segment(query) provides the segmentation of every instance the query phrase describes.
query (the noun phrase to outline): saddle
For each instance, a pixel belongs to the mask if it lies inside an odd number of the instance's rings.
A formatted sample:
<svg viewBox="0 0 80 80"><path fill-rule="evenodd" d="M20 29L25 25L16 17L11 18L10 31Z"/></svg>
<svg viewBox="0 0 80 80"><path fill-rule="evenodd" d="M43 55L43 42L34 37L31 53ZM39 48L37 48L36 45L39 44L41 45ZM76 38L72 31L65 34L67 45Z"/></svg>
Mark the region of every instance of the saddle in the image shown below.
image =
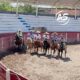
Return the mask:
<svg viewBox="0 0 80 80"><path fill-rule="evenodd" d="M17 45L22 44L23 40L21 37L16 36L16 39L15 44Z"/></svg>

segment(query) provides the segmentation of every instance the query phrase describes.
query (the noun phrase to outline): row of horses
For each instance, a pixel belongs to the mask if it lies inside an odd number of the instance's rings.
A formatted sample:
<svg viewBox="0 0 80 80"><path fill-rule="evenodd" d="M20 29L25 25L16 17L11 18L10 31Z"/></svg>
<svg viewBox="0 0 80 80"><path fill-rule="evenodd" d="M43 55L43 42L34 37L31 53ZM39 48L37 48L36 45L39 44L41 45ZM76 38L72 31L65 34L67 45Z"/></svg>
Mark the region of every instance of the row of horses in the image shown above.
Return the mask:
<svg viewBox="0 0 80 80"><path fill-rule="evenodd" d="M67 50L67 46L65 42L61 42L59 43L55 41L51 40L43 40L45 41L38 40L34 40L36 41L29 39L27 39L26 42L27 47L30 52L30 53L35 52L37 52L38 53L40 48L41 48L41 52L45 53L46 56L47 54L47 53L52 55L55 54L56 50L57 51L58 57L62 57L63 51L65 54L65 58L66 56Z"/></svg>
<svg viewBox="0 0 80 80"><path fill-rule="evenodd" d="M29 53L36 52L38 53L40 48L41 48L41 52L45 53L46 56L48 52L49 54L49 50L52 56L56 51L59 53L57 53L59 57L63 57L62 56L64 50L65 56L66 58L67 46L65 42L60 42L60 43L56 41L50 40L43 40L45 41L37 40L33 40L30 38L27 39L25 43L24 40L21 38L16 37L15 42L16 46L17 44L18 49L21 48L23 49L25 45L26 47L28 52L29 51L31 52Z"/></svg>

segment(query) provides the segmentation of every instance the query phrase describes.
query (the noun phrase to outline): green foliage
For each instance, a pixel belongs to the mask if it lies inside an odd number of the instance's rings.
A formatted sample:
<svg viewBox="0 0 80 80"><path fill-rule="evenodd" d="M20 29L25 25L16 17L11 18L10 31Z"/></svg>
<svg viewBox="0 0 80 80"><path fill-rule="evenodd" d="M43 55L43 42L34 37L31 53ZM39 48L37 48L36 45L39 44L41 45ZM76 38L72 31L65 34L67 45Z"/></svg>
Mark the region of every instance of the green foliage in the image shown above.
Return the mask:
<svg viewBox="0 0 80 80"><path fill-rule="evenodd" d="M23 9L24 13L34 13L35 9L36 8L34 8L30 5L25 5Z"/></svg>
<svg viewBox="0 0 80 80"><path fill-rule="evenodd" d="M9 3L0 3L0 11L11 11L11 7Z"/></svg>
<svg viewBox="0 0 80 80"><path fill-rule="evenodd" d="M0 11L5 11L16 12L16 7L13 7L9 4L11 3L0 3ZM20 6L19 4L19 12L22 13L34 13L35 12L35 8L34 8L30 5Z"/></svg>

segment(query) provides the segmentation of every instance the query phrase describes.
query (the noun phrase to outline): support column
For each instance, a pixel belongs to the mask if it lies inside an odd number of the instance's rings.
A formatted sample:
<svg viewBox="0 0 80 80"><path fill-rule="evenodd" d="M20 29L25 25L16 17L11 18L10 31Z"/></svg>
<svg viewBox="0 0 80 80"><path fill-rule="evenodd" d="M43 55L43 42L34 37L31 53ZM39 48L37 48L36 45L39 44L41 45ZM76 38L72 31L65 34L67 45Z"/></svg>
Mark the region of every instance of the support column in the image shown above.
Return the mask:
<svg viewBox="0 0 80 80"><path fill-rule="evenodd" d="M1 38L2 48L3 49L4 48L3 43L3 38Z"/></svg>
<svg viewBox="0 0 80 80"><path fill-rule="evenodd" d="M75 19L77 19L77 15L76 8L75 6Z"/></svg>
<svg viewBox="0 0 80 80"><path fill-rule="evenodd" d="M38 0L36 0L35 4L36 2L35 6L36 4L36 16L38 16Z"/></svg>
<svg viewBox="0 0 80 80"><path fill-rule="evenodd" d="M67 32L66 33L66 43L68 41Z"/></svg>
<svg viewBox="0 0 80 80"><path fill-rule="evenodd" d="M10 69L7 69L6 72L6 80L10 80Z"/></svg>
<svg viewBox="0 0 80 80"><path fill-rule="evenodd" d="M57 11L57 6L56 9L56 14L58 10Z"/></svg>
<svg viewBox="0 0 80 80"><path fill-rule="evenodd" d="M16 16L18 16L18 11L19 7L18 3L19 5L19 0L17 0L16 4L17 2L16 9Z"/></svg>
<svg viewBox="0 0 80 80"><path fill-rule="evenodd" d="M38 6L36 6L36 16L38 16Z"/></svg>
<svg viewBox="0 0 80 80"><path fill-rule="evenodd" d="M79 33L77 33L77 41L80 41L79 38Z"/></svg>

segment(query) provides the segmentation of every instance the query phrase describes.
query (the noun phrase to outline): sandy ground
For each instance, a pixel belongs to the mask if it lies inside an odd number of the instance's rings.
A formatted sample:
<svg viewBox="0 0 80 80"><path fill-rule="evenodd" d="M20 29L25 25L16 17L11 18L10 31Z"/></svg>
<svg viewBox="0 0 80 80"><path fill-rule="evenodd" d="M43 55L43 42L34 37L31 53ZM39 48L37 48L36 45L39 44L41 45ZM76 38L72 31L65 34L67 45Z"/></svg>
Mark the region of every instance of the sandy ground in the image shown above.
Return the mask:
<svg viewBox="0 0 80 80"><path fill-rule="evenodd" d="M80 45L69 45L67 51L68 51L67 54L67 58L65 59L60 59L52 58L44 56L40 56L40 57L36 55L33 56L28 53L24 54L20 54L16 53L12 55L9 55L5 57L1 60L7 67L19 73L20 74L25 76L23 77L29 78L31 80L80 80ZM53 55L56 56L56 55L57 54ZM64 58L64 55L63 56Z"/></svg>

